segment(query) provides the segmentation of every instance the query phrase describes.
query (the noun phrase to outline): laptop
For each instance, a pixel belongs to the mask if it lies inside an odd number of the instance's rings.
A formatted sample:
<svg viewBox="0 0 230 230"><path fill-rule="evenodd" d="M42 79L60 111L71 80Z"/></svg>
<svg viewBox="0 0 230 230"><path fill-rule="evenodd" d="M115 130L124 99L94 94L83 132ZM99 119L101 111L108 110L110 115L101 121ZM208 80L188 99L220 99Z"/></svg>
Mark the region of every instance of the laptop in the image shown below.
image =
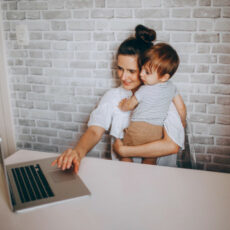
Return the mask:
<svg viewBox="0 0 230 230"><path fill-rule="evenodd" d="M64 201L78 197L86 196L90 195L90 192L79 176L80 175L75 174L72 168L68 170L63 171L57 167L51 167L51 163L57 158L55 157L49 158L33 161L15 164L7 165L5 163L4 157L3 150L1 146L2 141L0 137L0 164L2 167L8 194L9 196L11 209L16 212L18 212L45 205Z"/></svg>

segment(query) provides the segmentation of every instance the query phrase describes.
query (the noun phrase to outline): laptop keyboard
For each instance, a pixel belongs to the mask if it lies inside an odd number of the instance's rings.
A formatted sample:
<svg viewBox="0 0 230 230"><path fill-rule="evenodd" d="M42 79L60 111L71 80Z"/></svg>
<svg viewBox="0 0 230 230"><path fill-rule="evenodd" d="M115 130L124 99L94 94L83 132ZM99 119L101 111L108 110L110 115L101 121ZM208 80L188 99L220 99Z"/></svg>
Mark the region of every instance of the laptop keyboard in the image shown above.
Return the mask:
<svg viewBox="0 0 230 230"><path fill-rule="evenodd" d="M51 189L38 163L35 165L30 165L25 167L13 168L12 171L13 175L19 195L22 203L28 202L32 201L46 198L55 196Z"/></svg>

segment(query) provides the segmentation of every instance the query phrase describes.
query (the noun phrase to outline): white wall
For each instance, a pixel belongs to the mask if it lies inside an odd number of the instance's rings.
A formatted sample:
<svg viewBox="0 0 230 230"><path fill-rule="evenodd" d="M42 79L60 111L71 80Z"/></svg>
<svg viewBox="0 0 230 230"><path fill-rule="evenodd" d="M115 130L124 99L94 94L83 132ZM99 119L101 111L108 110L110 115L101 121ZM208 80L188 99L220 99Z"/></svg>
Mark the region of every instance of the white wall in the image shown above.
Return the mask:
<svg viewBox="0 0 230 230"><path fill-rule="evenodd" d="M4 154L5 157L15 152L16 150L15 139L14 128L11 109L12 111L10 100L9 87L7 71L6 56L5 51L4 34L2 22L1 8L0 11L0 71L0 124L0 139L1 149L3 150Z"/></svg>

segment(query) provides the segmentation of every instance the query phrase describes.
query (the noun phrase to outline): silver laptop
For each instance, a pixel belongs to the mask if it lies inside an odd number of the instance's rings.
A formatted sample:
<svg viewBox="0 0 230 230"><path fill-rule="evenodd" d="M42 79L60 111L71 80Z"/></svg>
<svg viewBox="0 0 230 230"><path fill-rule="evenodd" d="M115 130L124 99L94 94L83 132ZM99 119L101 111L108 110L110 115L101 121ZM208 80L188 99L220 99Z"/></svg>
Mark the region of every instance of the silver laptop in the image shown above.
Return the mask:
<svg viewBox="0 0 230 230"><path fill-rule="evenodd" d="M3 169L3 175L5 178L5 182L7 186L7 189L10 200L10 204L13 211L21 211L39 206L44 205L50 204L54 202L58 202L79 197L90 195L90 192L78 175L74 173L73 169L63 171L55 167L51 167L51 163L56 157L45 159L10 165L6 165L4 162L4 156L3 151L1 147L1 137L0 139L0 163Z"/></svg>

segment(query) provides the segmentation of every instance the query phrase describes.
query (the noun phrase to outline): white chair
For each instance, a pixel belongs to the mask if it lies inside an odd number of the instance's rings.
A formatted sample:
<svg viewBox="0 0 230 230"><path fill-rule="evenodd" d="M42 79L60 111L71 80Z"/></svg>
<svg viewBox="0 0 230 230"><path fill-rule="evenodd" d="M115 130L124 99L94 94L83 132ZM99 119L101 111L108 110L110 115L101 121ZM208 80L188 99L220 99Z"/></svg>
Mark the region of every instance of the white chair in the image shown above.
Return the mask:
<svg viewBox="0 0 230 230"><path fill-rule="evenodd" d="M187 168L197 169L196 160L195 148L194 137L194 133L192 123L187 119L186 123L185 136L185 148L184 150L180 150L178 154L177 155L177 163L178 167Z"/></svg>

